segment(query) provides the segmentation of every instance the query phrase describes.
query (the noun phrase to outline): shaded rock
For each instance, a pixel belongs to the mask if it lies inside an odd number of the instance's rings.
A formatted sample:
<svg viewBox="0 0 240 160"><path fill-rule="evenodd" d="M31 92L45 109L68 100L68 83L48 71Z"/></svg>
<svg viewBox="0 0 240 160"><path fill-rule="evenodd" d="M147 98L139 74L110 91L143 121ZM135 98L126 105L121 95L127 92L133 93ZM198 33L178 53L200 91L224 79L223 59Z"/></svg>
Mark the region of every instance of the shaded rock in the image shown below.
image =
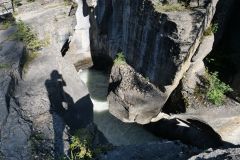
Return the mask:
<svg viewBox="0 0 240 160"><path fill-rule="evenodd" d="M144 126L149 130L158 136L172 140L179 140L184 143L190 145L195 146L201 148L219 147L224 144L223 143L220 135L209 125L207 123L200 120L188 118L184 121L184 116L180 118L162 119L160 121L151 123Z"/></svg>
<svg viewBox="0 0 240 160"><path fill-rule="evenodd" d="M193 148L191 149L185 145L182 144L177 142L164 141L162 142L154 142L141 145L134 145L118 147L112 150L113 151L108 151L105 155L101 155L99 159L104 160L147 160L145 159L157 160L161 159L162 160L168 160L175 159L184 160L186 159L195 153L198 153L198 150Z"/></svg>

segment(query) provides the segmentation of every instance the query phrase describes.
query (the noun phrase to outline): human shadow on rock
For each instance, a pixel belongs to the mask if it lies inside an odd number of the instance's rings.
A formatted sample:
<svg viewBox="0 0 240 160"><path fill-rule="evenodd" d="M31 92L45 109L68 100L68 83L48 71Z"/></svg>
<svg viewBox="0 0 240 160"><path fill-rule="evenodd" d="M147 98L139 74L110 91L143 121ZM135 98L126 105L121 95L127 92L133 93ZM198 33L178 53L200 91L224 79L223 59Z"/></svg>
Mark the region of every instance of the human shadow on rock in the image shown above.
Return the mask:
<svg viewBox="0 0 240 160"><path fill-rule="evenodd" d="M65 107L68 107L74 104L73 100L69 94L64 91L63 86L67 86L61 74L56 70L54 70L50 75L50 79L45 80L45 86L47 90L50 103L50 109L49 111L52 115L52 119L54 134L54 143L55 159L64 154L64 147L63 134L65 127L65 123L62 117L66 111L63 105L67 105Z"/></svg>
<svg viewBox="0 0 240 160"><path fill-rule="evenodd" d="M64 145L63 134L66 126L67 124L72 132L73 132L78 129L81 128L85 127L92 122L93 122L93 105L92 103L89 95L84 96L86 97L80 98L75 104L73 100L73 99L68 93L64 91L63 86L66 86L66 83L63 78L61 74L56 70L54 70L50 75L50 79L45 80L45 86L47 90L50 103L50 109L49 111L52 115L52 119L54 134L54 145L55 159L59 159L63 154L64 156Z"/></svg>
<svg viewBox="0 0 240 160"><path fill-rule="evenodd" d="M93 122L93 104L90 98L90 95L88 94L80 99L69 108L66 112L64 116L64 118L66 122L66 124L70 127L71 131L72 132L73 132L78 129L87 127L87 126Z"/></svg>

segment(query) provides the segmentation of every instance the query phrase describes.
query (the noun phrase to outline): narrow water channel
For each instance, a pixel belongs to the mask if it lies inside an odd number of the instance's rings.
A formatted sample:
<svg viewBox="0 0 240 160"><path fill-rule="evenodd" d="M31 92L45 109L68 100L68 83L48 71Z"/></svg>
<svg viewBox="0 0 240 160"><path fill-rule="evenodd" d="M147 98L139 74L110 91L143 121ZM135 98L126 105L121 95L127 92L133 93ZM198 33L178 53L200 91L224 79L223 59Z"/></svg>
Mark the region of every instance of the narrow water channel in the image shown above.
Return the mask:
<svg viewBox="0 0 240 160"><path fill-rule="evenodd" d="M109 75L108 74L98 70L93 69L89 69L81 72L80 75L81 79L84 81L87 86L88 87L91 98L94 105L94 122L97 126L99 130L103 133L108 140L108 141L114 145L123 145L138 144L142 144L148 142L160 140L161 139L157 137L147 131L141 126L136 124L124 123L119 120L113 116L109 113L108 108L109 103L107 101L108 80Z"/></svg>

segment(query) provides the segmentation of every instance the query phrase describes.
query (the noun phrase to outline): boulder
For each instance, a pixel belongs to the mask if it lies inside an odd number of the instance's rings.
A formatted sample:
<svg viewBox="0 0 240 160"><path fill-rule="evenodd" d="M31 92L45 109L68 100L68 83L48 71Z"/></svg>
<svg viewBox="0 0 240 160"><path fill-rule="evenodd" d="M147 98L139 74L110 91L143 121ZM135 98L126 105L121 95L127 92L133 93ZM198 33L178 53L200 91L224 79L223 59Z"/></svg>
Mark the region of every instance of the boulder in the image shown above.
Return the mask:
<svg viewBox="0 0 240 160"><path fill-rule="evenodd" d="M123 64L115 64L112 68L110 77L109 92L108 98L109 102L109 112L119 119L125 122L136 122L141 124L145 124L150 122L152 118L158 115L161 110L161 106L163 106L164 101L163 96L159 89L152 85L147 78L145 78L140 74L135 71L132 67L125 63Z"/></svg>

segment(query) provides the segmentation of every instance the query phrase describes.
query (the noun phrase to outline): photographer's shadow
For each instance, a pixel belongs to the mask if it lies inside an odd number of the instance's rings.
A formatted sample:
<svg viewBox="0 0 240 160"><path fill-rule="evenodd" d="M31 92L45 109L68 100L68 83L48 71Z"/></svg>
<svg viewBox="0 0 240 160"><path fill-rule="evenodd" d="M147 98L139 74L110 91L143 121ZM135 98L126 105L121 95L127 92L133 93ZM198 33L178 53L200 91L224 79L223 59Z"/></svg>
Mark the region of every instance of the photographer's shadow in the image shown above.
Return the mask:
<svg viewBox="0 0 240 160"><path fill-rule="evenodd" d="M50 108L49 112L53 115L52 116L54 135L54 141L55 159L57 159L63 155L64 153L64 146L63 135L66 124L69 128L71 133L72 133L76 130L82 128L84 128L89 124L93 122L93 105L90 98L89 94L81 98L75 103L74 102L72 97L66 92L65 92L63 87L67 85L63 78L61 74L56 70L55 70L51 72L50 79L45 80L45 86L47 90L50 103ZM78 86L73 86L76 87Z"/></svg>

